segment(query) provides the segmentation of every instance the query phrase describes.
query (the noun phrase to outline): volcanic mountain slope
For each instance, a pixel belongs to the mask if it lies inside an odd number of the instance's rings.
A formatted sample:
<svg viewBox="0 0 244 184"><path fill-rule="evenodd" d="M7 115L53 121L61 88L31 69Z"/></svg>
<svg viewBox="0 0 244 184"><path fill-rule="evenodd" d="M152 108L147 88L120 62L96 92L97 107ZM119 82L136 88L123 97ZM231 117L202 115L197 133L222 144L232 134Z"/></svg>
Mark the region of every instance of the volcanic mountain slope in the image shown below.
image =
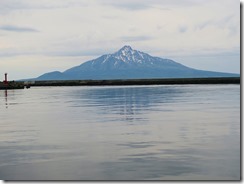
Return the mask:
<svg viewBox="0 0 244 184"><path fill-rule="evenodd" d="M88 61L78 66L71 68L67 70L62 73L57 71L44 74L34 80L73 80L94 79L98 80L113 79L135 79L170 78L187 78L210 77L239 77L238 74L215 72L199 70L187 67L181 64L169 59L164 59L157 57L150 56L150 55L133 49L129 46L125 46L118 51L112 54L104 55L96 59Z"/></svg>

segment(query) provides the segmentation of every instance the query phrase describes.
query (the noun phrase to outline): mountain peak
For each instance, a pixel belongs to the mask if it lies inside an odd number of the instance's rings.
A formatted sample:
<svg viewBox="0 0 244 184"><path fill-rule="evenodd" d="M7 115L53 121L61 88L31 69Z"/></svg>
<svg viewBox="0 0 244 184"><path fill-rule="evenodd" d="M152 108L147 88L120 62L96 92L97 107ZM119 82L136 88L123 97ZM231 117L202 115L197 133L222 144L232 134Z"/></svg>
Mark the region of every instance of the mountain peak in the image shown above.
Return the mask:
<svg viewBox="0 0 244 184"><path fill-rule="evenodd" d="M137 62L138 56L138 51L132 49L129 45L126 45L124 46L118 51L112 55L113 57L122 61L126 63L133 62Z"/></svg>
<svg viewBox="0 0 244 184"><path fill-rule="evenodd" d="M129 51L134 50L130 47L132 46L126 45L124 46L119 50L122 51Z"/></svg>

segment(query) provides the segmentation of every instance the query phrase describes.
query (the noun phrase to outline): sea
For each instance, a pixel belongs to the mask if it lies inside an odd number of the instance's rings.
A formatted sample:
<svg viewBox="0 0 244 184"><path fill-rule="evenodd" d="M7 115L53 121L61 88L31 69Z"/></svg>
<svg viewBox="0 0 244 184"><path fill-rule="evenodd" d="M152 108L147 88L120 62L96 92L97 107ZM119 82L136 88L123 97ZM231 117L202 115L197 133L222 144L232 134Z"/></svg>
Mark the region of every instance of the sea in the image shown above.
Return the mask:
<svg viewBox="0 0 244 184"><path fill-rule="evenodd" d="M241 179L240 138L240 85L152 85L150 86L87 86L65 87L33 87L26 89L0 91L0 180L21 181L63 180L90 181L116 181L120 180L127 181L141 181L148 180L165 181L176 180L187 181L191 180L198 181L207 180L232 181Z"/></svg>

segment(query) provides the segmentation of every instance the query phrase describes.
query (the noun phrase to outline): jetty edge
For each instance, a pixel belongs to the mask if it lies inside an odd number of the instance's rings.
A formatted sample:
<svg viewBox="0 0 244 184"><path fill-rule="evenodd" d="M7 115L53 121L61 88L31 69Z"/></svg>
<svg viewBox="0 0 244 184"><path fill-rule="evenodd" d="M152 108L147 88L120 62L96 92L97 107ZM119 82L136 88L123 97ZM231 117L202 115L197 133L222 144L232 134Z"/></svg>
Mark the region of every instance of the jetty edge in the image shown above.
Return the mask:
<svg viewBox="0 0 244 184"><path fill-rule="evenodd" d="M174 78L154 79L131 79L103 80L56 80L36 81L32 81L30 85L31 86L108 86L129 85L177 85L198 84L240 84L240 77L220 77L216 78Z"/></svg>

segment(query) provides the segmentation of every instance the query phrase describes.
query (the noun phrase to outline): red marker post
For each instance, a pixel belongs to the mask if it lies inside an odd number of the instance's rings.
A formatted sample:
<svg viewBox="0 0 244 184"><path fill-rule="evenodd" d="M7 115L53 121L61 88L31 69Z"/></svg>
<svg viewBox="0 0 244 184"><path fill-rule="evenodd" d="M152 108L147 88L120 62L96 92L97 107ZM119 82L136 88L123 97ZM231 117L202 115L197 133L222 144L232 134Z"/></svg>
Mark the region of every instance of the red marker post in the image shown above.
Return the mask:
<svg viewBox="0 0 244 184"><path fill-rule="evenodd" d="M4 84L8 85L6 84L8 84L7 77L7 73L5 73L5 77Z"/></svg>

